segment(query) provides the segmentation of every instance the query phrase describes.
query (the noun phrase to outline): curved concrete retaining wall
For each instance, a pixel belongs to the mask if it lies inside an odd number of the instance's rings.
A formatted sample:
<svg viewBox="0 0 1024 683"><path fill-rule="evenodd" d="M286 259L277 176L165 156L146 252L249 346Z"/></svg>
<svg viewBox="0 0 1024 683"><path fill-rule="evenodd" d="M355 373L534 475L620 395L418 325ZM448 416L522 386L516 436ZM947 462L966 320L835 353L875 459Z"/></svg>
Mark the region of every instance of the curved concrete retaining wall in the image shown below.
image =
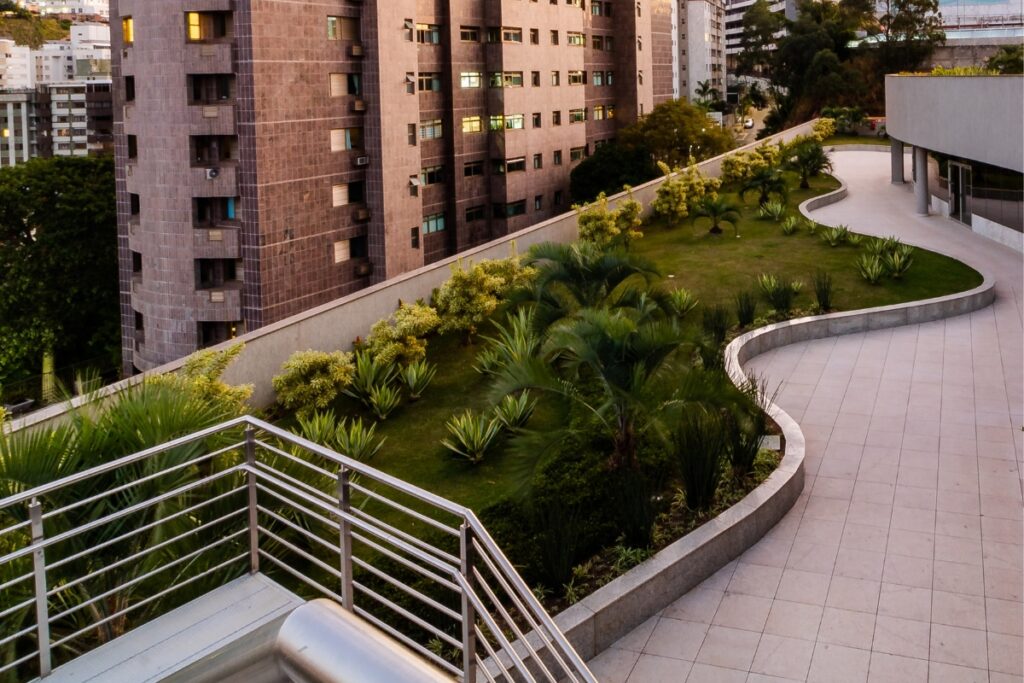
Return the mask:
<svg viewBox="0 0 1024 683"><path fill-rule="evenodd" d="M805 438L797 422L778 405L770 404L768 413L781 429L785 450L779 468L740 502L557 616L555 621L585 659L591 659L756 543L792 507L804 487ZM732 341L725 350L726 370L737 385L748 380L742 366L752 358L773 349L798 342L858 332L896 327L960 315L984 308L994 301L994 279L980 268L985 282L969 291L916 302L789 320L748 332ZM843 200L849 191L843 181L839 189L806 201L800 207L801 214Z"/></svg>

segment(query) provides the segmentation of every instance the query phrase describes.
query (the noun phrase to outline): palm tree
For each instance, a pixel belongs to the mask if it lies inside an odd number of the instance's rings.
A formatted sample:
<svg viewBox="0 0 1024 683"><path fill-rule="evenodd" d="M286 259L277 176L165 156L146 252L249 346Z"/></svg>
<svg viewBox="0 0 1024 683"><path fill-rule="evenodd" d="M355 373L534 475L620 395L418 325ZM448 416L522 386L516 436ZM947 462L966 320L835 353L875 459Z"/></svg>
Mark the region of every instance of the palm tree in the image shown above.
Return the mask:
<svg viewBox="0 0 1024 683"><path fill-rule="evenodd" d="M818 176L821 172L832 171L832 163L822 144L814 140L806 140L796 146L786 164L787 168L798 173L800 177L800 188L809 189L809 178Z"/></svg>
<svg viewBox="0 0 1024 683"><path fill-rule="evenodd" d="M773 167L765 167L757 170L752 175L741 187L739 194L741 201L747 193L756 191L759 195L758 205L762 205L768 202L773 193L784 199L788 196L788 185L780 169Z"/></svg>
<svg viewBox="0 0 1024 683"><path fill-rule="evenodd" d="M710 80L705 80L703 81L699 81L695 90L697 97L702 103L707 104L720 98L720 92L710 84Z"/></svg>
<svg viewBox="0 0 1024 683"><path fill-rule="evenodd" d="M740 216L737 206L723 197L714 194L704 196L694 208L692 214L694 222L701 218L708 218L711 222L710 233L717 235L723 232L720 224L727 223L732 225L737 238L740 236L738 232L738 223Z"/></svg>

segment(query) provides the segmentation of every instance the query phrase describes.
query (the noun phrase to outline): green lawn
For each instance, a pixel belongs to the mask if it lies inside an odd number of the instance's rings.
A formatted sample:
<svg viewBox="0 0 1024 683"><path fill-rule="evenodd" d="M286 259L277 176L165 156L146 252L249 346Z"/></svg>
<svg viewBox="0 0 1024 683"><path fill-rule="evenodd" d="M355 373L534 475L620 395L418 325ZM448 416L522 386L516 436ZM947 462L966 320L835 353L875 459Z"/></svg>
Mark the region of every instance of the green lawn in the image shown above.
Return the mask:
<svg viewBox="0 0 1024 683"><path fill-rule="evenodd" d="M688 288L705 303L723 302L731 307L736 292L756 289L755 278L760 272L774 272L788 279L801 279L807 284L795 305L808 309L814 301L809 277L820 267L831 273L835 282L834 302L842 310L914 300L965 290L980 284L982 277L966 266L946 257L918 250L913 267L905 280L872 287L863 281L855 268L859 250L849 246L834 248L803 231L787 238L773 222L755 219L756 196L748 196L740 226L741 239L736 239L727 225L723 235L709 236L705 221L670 227L659 221L645 226L645 237L634 243L636 251L653 259L674 284ZM506 496L526 480L529 466L502 446L492 450L481 464L474 466L453 457L439 442L448 435L445 424L449 417L466 409L489 410L487 380L471 368L484 342L465 348L456 334L430 339L427 360L438 365L438 374L420 402L403 404L386 421L379 424L378 433L387 436L387 443L370 465L479 511ZM813 179L813 189L793 192L789 202L794 211L800 201L839 186L833 178ZM353 401L343 397L334 408L339 415L360 415L371 421L369 414ZM530 424L540 430L554 411L545 411L541 405ZM700 311L691 314L691 321L700 321ZM760 303L759 316L768 309Z"/></svg>
<svg viewBox="0 0 1024 683"><path fill-rule="evenodd" d="M857 144L867 144L883 146L889 146L890 143L888 138L875 135L866 135L862 136L856 135L837 134L825 140L823 144L826 146L834 145Z"/></svg>

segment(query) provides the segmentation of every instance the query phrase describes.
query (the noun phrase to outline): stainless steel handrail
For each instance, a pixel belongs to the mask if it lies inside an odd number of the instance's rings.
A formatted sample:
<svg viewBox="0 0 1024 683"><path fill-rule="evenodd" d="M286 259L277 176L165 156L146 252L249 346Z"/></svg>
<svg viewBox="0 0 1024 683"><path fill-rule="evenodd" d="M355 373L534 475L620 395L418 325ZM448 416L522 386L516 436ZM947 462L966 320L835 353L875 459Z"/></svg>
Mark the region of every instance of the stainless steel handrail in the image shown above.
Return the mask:
<svg viewBox="0 0 1024 683"><path fill-rule="evenodd" d="M97 634L131 628L128 616L149 605L145 615L156 616L189 597L183 589L205 579L202 590L241 574L246 557L250 574L264 570L300 594L328 596L438 666L466 681L572 681L596 683L596 679L471 510L253 417L241 417L0 500L1 575L5 589L0 608L0 647L8 648L4 670L32 676L25 667L36 659L35 673L45 678L53 667L98 644ZM216 438L216 447L180 452L166 463L159 456L195 446ZM168 490L152 491L164 475L172 478Z"/></svg>

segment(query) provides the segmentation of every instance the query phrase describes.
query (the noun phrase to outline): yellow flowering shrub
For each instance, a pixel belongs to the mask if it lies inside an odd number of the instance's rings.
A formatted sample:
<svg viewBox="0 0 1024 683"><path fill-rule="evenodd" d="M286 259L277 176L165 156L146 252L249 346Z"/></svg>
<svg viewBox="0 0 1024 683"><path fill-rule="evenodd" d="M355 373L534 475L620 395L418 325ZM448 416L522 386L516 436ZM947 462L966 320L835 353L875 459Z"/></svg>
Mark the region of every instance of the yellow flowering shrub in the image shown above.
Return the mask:
<svg viewBox="0 0 1024 683"><path fill-rule="evenodd" d="M282 406L304 417L328 408L343 389L351 383L355 371L351 353L337 351L329 352L307 350L294 353L282 366L283 372L271 380L279 402Z"/></svg>
<svg viewBox="0 0 1024 683"><path fill-rule="evenodd" d="M425 337L437 330L442 322L435 308L419 303L414 304L402 303L393 315L374 324L366 343L369 352L380 362L387 364L398 362L405 366L425 358L427 345Z"/></svg>

